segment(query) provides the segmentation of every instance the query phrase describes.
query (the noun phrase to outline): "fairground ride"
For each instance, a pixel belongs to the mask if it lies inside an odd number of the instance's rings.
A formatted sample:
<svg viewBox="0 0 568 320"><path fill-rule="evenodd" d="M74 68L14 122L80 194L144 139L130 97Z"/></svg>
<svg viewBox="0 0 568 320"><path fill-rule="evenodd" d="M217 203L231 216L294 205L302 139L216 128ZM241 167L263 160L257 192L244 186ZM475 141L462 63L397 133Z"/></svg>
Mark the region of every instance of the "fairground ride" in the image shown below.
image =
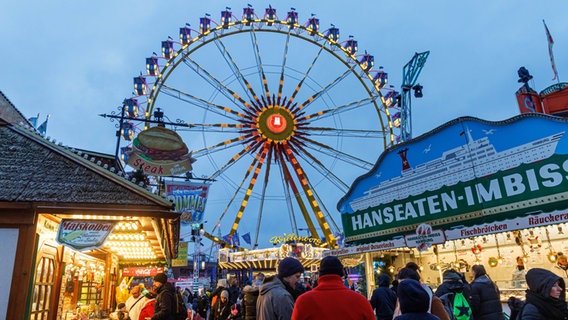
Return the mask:
<svg viewBox="0 0 568 320"><path fill-rule="evenodd" d="M218 227L229 229L230 236L250 230L253 235L252 246L257 247L262 230L271 234L296 233L305 228L312 238L321 239L321 247L336 247L340 229L335 221L339 214L335 209L336 202L346 192L354 179L372 168L379 154L394 143L396 134L389 110L398 104L394 90L387 85L388 76L381 67L375 68L375 56L359 50L358 43L352 35L341 40L339 29L332 24L326 29L321 28L319 19L312 15L301 23L299 13L293 8L280 17L273 7L266 8L260 16L250 5L238 16L227 7L216 20L208 14L200 18L195 30L189 23L179 29L179 40L169 39L162 42L160 54L155 53L146 59L146 72L134 77L134 95L125 100L122 110L120 128L123 138L132 139L134 132L163 122L181 135L196 159L191 174L207 181L213 181L206 207L206 220L215 224L205 227L205 236L222 243ZM128 111L135 107L141 111L138 116Z"/></svg>

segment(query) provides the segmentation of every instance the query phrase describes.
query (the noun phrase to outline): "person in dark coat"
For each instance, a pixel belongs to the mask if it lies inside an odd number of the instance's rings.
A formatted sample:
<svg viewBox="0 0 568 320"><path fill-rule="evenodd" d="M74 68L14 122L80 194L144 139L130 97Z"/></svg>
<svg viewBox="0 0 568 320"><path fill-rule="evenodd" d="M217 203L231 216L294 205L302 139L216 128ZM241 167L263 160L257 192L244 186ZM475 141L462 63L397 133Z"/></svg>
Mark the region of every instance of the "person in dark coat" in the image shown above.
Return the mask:
<svg viewBox="0 0 568 320"><path fill-rule="evenodd" d="M154 315L152 316L152 320L174 320L175 306L175 299L176 289L173 284L169 283L167 280L167 275L164 273L158 273L154 278L154 286L156 294L157 294L154 307Z"/></svg>
<svg viewBox="0 0 568 320"><path fill-rule="evenodd" d="M397 316L394 320L439 320L438 317L428 312L430 305L430 295L419 281L411 279L406 279L400 282L397 289L399 305L400 305L401 315Z"/></svg>
<svg viewBox="0 0 568 320"><path fill-rule="evenodd" d="M473 318L477 320L502 320L503 316L502 305L500 299L500 293L496 284L489 278L483 265L474 265L472 268L472 274L474 279L471 283L471 295L469 300Z"/></svg>
<svg viewBox="0 0 568 320"><path fill-rule="evenodd" d="M560 277L550 271L539 268L533 268L528 271L525 276L528 287L526 294L526 302L519 319L524 320L541 320L539 319L553 320L568 319L568 312L565 294L566 290L564 280Z"/></svg>
<svg viewBox="0 0 568 320"><path fill-rule="evenodd" d="M441 298L444 294L451 293L462 293L467 300L469 301L471 294L470 286L466 282L465 284L461 274L453 269L448 269L443 274L443 281L441 285L436 289L435 295Z"/></svg>
<svg viewBox="0 0 568 320"><path fill-rule="evenodd" d="M390 278L387 274L381 273L378 278L378 288L373 291L370 301L371 305L375 311L376 319L379 320L392 320L397 298L395 293L389 287Z"/></svg>
<svg viewBox="0 0 568 320"><path fill-rule="evenodd" d="M223 290L220 294L214 305L211 308L208 320L226 320L231 313L231 305L229 302L229 293L227 290Z"/></svg>
<svg viewBox="0 0 568 320"><path fill-rule="evenodd" d="M207 316L207 312L210 304L208 296L205 294L204 289L200 289L198 290L199 296L198 298L196 312L205 320Z"/></svg>
<svg viewBox="0 0 568 320"><path fill-rule="evenodd" d="M231 283L228 289L227 288L229 295L229 301L230 305L232 305L236 303L238 298L240 295L240 290L238 285L238 281L236 278L232 278L234 279L231 279Z"/></svg>

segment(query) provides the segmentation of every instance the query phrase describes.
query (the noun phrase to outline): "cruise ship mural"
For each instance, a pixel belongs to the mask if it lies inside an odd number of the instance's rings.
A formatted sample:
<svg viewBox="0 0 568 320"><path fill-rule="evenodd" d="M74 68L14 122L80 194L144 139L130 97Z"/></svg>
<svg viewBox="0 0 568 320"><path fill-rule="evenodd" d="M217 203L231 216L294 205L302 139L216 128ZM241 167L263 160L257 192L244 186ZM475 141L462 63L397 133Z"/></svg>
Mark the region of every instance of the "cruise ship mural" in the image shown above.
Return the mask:
<svg viewBox="0 0 568 320"><path fill-rule="evenodd" d="M545 197L550 194L555 194L568 205L568 149L568 123L565 119L535 113L525 114L500 122L492 122L470 117L458 118L406 143L398 145L385 151L370 172L356 180L347 194L338 202L338 209L341 213L346 242L365 242L391 238L410 232L420 223L429 223L434 226L447 227L492 221L533 212L542 212L543 208L554 202Z"/></svg>

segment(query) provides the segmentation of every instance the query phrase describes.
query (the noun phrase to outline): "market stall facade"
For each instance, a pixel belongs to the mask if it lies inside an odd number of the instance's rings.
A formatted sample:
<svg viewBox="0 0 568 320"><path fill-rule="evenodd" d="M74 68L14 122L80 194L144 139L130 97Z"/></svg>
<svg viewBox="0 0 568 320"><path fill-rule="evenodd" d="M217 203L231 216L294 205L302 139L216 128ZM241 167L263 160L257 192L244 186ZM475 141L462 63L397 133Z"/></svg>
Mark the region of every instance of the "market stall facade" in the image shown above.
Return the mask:
<svg viewBox="0 0 568 320"><path fill-rule="evenodd" d="M329 251L324 254L353 255L365 263L366 277L373 280L379 266L387 265L393 272L407 261L421 261L425 270L431 269L432 275L424 274L434 285L441 280L441 270L449 268L461 269L476 263L481 263L494 267L507 266L513 269L516 258L520 257L533 266L553 267L561 253L568 254L561 244L563 224L568 221L568 155L568 138L564 136L568 128L568 122L564 119L538 114L525 114L500 122L491 122L469 117L459 118L447 123L424 135L386 150L369 173L357 179L347 194L338 203L345 234L345 240L351 247ZM367 293L373 292L374 281L367 281Z"/></svg>
<svg viewBox="0 0 568 320"><path fill-rule="evenodd" d="M165 264L176 256L179 236L179 214L175 213L171 202L139 185L137 181L131 181L105 157L69 148L41 136L31 128L24 125L12 124L14 117L9 122L0 119L0 230L3 258L0 262L5 273L1 278L5 291L0 306L6 319L69 319L70 314L81 312L96 316L113 307L117 283L121 276L121 268L125 266Z"/></svg>

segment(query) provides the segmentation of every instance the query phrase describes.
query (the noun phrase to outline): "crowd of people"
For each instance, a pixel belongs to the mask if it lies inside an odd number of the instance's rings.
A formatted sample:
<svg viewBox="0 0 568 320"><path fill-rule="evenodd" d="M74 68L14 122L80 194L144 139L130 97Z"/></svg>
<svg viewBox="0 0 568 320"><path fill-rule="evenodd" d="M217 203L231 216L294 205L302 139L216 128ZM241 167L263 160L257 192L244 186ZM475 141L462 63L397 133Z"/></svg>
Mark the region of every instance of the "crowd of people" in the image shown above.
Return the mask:
<svg viewBox="0 0 568 320"><path fill-rule="evenodd" d="M471 270L473 279L470 284L463 273L451 269L443 272L443 282L434 290L421 281L419 265L409 261L392 280L388 274L380 274L377 279L378 286L372 293L370 300L344 283L345 269L338 257L330 256L321 259L318 277L314 284L309 283L304 285L301 280L305 269L298 259L289 257L280 261L276 275L265 277L261 272L249 283L242 287L234 277L229 284L225 279L219 281L213 292L206 292L202 289L195 293L177 288L167 281L167 276L162 273L155 276L153 290L147 291L136 285L131 291L131 295L126 302L118 305L113 319L129 320L178 320L180 316L175 297L182 297L187 310L186 320L279 320L283 319L302 320L336 319L391 320L423 319L428 320L501 320L508 318L503 312L499 289L489 276L483 265L474 265ZM511 320L568 319L568 309L565 298L565 284L563 279L546 269L534 268L526 272L527 291L525 301L509 301Z"/></svg>

